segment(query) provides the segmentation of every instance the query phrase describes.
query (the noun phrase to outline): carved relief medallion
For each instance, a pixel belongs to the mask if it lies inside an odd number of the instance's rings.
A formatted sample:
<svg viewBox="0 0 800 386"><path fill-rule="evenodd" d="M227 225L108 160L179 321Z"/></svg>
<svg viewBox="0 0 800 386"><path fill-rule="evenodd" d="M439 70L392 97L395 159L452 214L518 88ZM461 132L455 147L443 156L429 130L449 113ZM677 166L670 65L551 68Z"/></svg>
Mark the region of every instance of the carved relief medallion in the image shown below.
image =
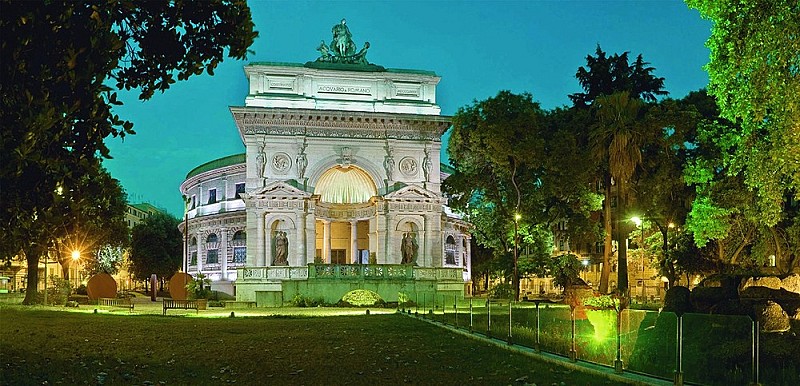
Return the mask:
<svg viewBox="0 0 800 386"><path fill-rule="evenodd" d="M414 158L410 157L405 157L400 161L399 166L400 171L405 175L411 177L416 176L418 167L417 162Z"/></svg>
<svg viewBox="0 0 800 386"><path fill-rule="evenodd" d="M291 158L285 153L278 153L273 156L272 162L272 166L275 171L280 174L284 174L288 171L291 166Z"/></svg>

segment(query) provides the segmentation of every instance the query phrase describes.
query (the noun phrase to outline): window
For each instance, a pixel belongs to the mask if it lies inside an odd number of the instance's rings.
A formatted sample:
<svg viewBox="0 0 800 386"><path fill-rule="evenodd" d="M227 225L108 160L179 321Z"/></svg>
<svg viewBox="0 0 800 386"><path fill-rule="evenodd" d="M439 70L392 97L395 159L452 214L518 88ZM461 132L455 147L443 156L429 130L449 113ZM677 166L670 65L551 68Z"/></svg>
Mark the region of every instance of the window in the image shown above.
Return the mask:
<svg viewBox="0 0 800 386"><path fill-rule="evenodd" d="M218 262L218 250L216 249L209 249L207 255L207 264L217 264Z"/></svg>
<svg viewBox="0 0 800 386"><path fill-rule="evenodd" d="M233 250L233 262L236 263L245 263L246 259L246 247L234 247Z"/></svg>
<svg viewBox="0 0 800 386"><path fill-rule="evenodd" d="M242 197L239 195L245 192L245 183L236 183L235 186L235 197L236 199L240 199Z"/></svg>
<svg viewBox="0 0 800 386"><path fill-rule="evenodd" d="M331 264L347 264L345 249L332 249L331 252Z"/></svg>
<svg viewBox="0 0 800 386"><path fill-rule="evenodd" d="M190 243L191 246L196 246L197 244L197 239L196 237L192 237Z"/></svg>
<svg viewBox="0 0 800 386"><path fill-rule="evenodd" d="M207 204L213 204L217 202L216 192L216 188L212 189L209 189L208 194L208 200Z"/></svg>
<svg viewBox="0 0 800 386"><path fill-rule="evenodd" d="M197 265L197 252L192 252L191 255L190 265Z"/></svg>
<svg viewBox="0 0 800 386"><path fill-rule="evenodd" d="M206 242L209 243L214 243L218 242L218 237L216 234L212 233L213 234L208 235Z"/></svg>
<svg viewBox="0 0 800 386"><path fill-rule="evenodd" d="M235 241L246 241L246 232L241 230L234 233L232 240Z"/></svg>
<svg viewBox="0 0 800 386"><path fill-rule="evenodd" d="M195 209L196 205L196 195L192 195L191 198L191 205L190 209Z"/></svg>
<svg viewBox="0 0 800 386"><path fill-rule="evenodd" d="M449 265L456 265L456 256L455 258L456 250L456 246L455 239L451 236L447 236L445 246L445 263Z"/></svg>

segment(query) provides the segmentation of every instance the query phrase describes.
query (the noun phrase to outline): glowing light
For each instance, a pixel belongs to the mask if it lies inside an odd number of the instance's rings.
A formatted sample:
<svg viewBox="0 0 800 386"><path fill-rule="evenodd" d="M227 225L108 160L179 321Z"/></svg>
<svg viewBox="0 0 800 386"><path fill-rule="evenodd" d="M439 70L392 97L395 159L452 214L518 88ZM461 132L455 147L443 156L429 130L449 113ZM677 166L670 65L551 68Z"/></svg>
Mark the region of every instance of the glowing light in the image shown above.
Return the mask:
<svg viewBox="0 0 800 386"><path fill-rule="evenodd" d="M675 228L675 224L671 222L668 224L669 229L670 228Z"/></svg>
<svg viewBox="0 0 800 386"><path fill-rule="evenodd" d="M588 266L589 264L589 260L582 260L582 265L584 266Z"/></svg>
<svg viewBox="0 0 800 386"><path fill-rule="evenodd" d="M367 173L360 169L355 167L344 168L336 166L328 170L321 175L316 185L314 193L320 195L321 202L340 204L352 204L368 202L372 197L377 195L377 190L371 178Z"/></svg>
<svg viewBox="0 0 800 386"><path fill-rule="evenodd" d="M76 250L73 250L71 254L71 256L73 260L77 260L80 259L80 251Z"/></svg>
<svg viewBox="0 0 800 386"><path fill-rule="evenodd" d="M521 215L517 213L516 215L515 213L514 219L515 217L515 221L519 221L521 219Z"/></svg>
<svg viewBox="0 0 800 386"><path fill-rule="evenodd" d="M642 225L642 219L639 217L636 216L631 218L631 221L635 223L637 227Z"/></svg>

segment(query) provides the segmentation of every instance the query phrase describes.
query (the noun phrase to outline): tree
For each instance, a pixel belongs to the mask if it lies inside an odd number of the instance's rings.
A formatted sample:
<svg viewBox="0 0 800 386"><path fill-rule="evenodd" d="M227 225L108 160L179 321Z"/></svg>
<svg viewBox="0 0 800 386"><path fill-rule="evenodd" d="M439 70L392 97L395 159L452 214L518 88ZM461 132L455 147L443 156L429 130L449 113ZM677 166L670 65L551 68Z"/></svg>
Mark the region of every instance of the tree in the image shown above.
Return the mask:
<svg viewBox="0 0 800 386"><path fill-rule="evenodd" d="M588 108L599 96L608 96L620 91L628 91L631 98L643 100L649 102L655 102L657 96L669 94L663 88L664 78L658 78L653 75L655 68L649 67L649 63L644 61L640 53L631 65L628 60L628 52L607 56L598 43L595 56L587 55L587 67L579 67L576 73L576 77L584 91L569 95L575 107Z"/></svg>
<svg viewBox="0 0 800 386"><path fill-rule="evenodd" d="M162 278L168 278L178 270L182 264L183 242L182 235L178 229L180 220L164 213L156 213L151 215L134 227L132 231L130 257L130 273L139 280L147 280L152 273Z"/></svg>
<svg viewBox="0 0 800 386"><path fill-rule="evenodd" d="M7 260L19 255L25 256L28 267L28 282L35 286L38 281L38 261L51 246L53 238L48 232L64 223L63 213L56 209L63 199L60 192L69 191L86 173L99 173L98 158L110 156L104 141L108 136L123 136L133 134L132 125L112 112L112 106L119 105L115 89L139 89L142 101L148 99L157 91L165 91L176 81L206 72L211 74L225 56L241 60L258 34L254 31L249 8L244 0L228 0L152 2L119 1L102 3L62 1L40 2L19 2L0 0L0 35L4 36L0 50L0 87L3 91L0 117L5 127L0 133L0 190L5 204L0 209L0 259ZM34 302L34 291L29 291L24 303Z"/></svg>
<svg viewBox="0 0 800 386"><path fill-rule="evenodd" d="M543 154L543 142L540 134L544 125L544 115L538 103L534 102L530 94L517 95L507 91L500 91L497 96L459 109L453 120L453 130L448 149L450 157L456 172L445 181L444 190L452 198L451 205L469 215L475 212L468 209L470 204L480 201L482 206L479 212L486 220L481 222L489 224L484 241L490 244L498 255L505 254L514 247L512 278L516 300L519 296L518 243L513 239L517 236L513 231L516 216L538 212L537 191L537 178L540 174L541 158Z"/></svg>
<svg viewBox="0 0 800 386"><path fill-rule="evenodd" d="M599 97L607 97L619 92L628 91L628 99L654 102L657 96L668 94L663 88L663 78L658 78L653 74L655 70L639 55L632 66L628 61L628 52L608 56L598 45L594 56L588 54L586 67L580 67L575 74L585 92L569 95L576 109L592 107ZM604 243L603 266L598 290L603 293L607 293L610 273L610 255L612 248L612 213L611 209L612 191L612 175L609 169L610 162L606 158L609 144L598 143L594 141L609 138L597 132L591 136L589 145L593 149L596 161L602 159L597 164L597 173L604 188L603 216L605 239ZM590 123L595 128L600 127L599 118L595 112ZM622 112L626 108L633 109L639 102L625 102L627 107L619 106ZM620 137L617 149L621 149L620 156L626 151ZM632 154L633 160L637 159L636 154ZM622 104L621 97L616 99ZM610 105L605 110L610 112ZM600 111L596 106L594 112ZM609 99L605 105L611 104ZM607 121L613 117L608 116Z"/></svg>
<svg viewBox="0 0 800 386"><path fill-rule="evenodd" d="M745 186L756 193L757 211L761 214L759 223L771 227L780 221L784 202L790 194L800 198L800 91L800 3L794 0L725 0L721 1L687 0L689 6L698 10L703 17L713 22L711 36L705 45L711 50L710 62L705 66L710 76L709 93L715 96L723 118L738 124L733 132L720 142L722 163L728 170L728 174L743 176Z"/></svg>

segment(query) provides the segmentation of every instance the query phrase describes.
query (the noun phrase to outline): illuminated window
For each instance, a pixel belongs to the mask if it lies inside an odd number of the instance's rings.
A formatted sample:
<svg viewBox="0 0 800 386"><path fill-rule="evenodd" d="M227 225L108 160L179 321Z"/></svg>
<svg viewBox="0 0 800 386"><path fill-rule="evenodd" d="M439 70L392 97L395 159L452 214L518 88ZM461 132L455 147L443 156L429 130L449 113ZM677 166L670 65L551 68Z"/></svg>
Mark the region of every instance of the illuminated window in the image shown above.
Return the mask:
<svg viewBox="0 0 800 386"><path fill-rule="evenodd" d="M331 252L331 264L347 264L347 260L345 254L346 250L344 249L332 249Z"/></svg>
<svg viewBox="0 0 800 386"><path fill-rule="evenodd" d="M216 249L209 249L207 253L207 264L214 264L218 263L218 250Z"/></svg>
<svg viewBox="0 0 800 386"><path fill-rule="evenodd" d="M246 247L234 247L233 252L233 262L236 263L245 263L246 257Z"/></svg>

